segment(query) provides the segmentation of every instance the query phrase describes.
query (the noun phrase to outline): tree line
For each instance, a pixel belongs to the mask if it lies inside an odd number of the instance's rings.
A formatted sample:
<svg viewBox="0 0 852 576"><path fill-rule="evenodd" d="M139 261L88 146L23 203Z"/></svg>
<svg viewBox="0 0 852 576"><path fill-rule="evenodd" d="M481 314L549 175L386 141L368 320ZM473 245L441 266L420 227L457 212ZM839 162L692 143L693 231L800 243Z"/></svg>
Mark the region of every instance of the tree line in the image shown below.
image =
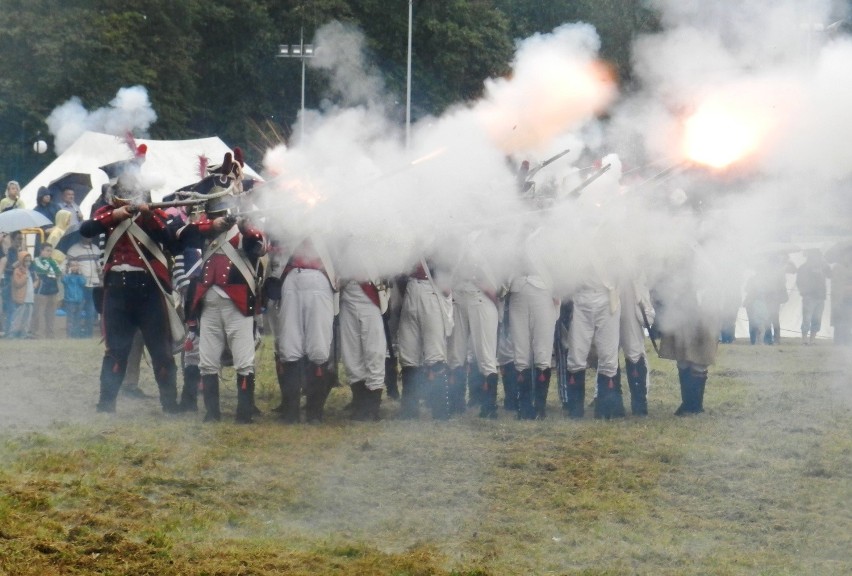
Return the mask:
<svg viewBox="0 0 852 576"><path fill-rule="evenodd" d="M0 182L15 178L24 184L53 158L52 151L39 157L31 146L38 138L51 142L45 120L54 108L76 96L89 111L106 106L121 87L144 85L158 117L149 134L155 140L216 136L247 151L249 162L257 163L267 145L288 138L301 102L301 68L296 61L276 57L279 44L298 43L302 33L307 43L319 27L334 19L358 27L366 37L369 61L380 73L398 108L393 112L404 122L407 66L408 0L133 0L0 0L4 20L0 41ZM658 28L657 15L641 0L413 0L412 117L440 113L451 104L479 97L485 79L508 73L516 40L538 32L546 33L565 22L585 21L594 24L602 38L602 56L611 62L623 85L630 85L630 47L633 36ZM323 74L308 72L305 78L307 108L317 108L326 88Z"/></svg>

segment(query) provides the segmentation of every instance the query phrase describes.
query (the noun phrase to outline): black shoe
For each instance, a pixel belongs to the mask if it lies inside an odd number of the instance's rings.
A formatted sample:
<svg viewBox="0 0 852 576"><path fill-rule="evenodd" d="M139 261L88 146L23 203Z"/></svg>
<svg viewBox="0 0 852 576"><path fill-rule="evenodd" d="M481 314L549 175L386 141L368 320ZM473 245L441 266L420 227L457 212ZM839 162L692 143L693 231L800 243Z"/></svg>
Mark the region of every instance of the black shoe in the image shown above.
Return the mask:
<svg viewBox="0 0 852 576"><path fill-rule="evenodd" d="M96 406L96 411L102 413L116 413L116 405L115 401L100 401Z"/></svg>

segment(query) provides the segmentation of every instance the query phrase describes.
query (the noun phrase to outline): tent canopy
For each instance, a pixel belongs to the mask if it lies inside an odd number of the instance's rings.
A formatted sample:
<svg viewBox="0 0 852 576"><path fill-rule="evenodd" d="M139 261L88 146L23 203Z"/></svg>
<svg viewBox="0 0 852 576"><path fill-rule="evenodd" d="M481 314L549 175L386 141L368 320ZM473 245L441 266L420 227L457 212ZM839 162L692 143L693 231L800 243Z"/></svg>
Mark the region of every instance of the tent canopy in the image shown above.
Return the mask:
<svg viewBox="0 0 852 576"><path fill-rule="evenodd" d="M201 179L199 172L199 157L204 156L213 164L221 162L225 153L233 150L217 137L187 140L157 140L137 139L136 144L147 144L146 158L140 173L150 185L153 201L160 201L164 196ZM21 197L27 206L36 206L36 193L41 186L48 187L50 183L69 173L90 174L92 190L80 204L84 215L88 215L91 206L100 194L101 186L108 182L108 177L99 167L114 162L131 158L132 154L123 138L95 132L86 132L21 190ZM259 175L247 165L243 171L246 178L260 179Z"/></svg>

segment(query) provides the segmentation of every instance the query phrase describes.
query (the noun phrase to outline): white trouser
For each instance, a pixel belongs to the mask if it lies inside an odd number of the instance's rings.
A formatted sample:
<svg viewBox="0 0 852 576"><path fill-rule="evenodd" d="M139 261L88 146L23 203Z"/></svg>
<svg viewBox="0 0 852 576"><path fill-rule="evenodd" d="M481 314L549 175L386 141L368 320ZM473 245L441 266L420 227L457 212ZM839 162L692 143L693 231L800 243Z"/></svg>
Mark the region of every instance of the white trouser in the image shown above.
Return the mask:
<svg viewBox="0 0 852 576"><path fill-rule="evenodd" d="M221 295L215 289L211 288L205 293L199 327L199 370L202 375L217 374L221 365L221 359L226 347L231 350L235 371L241 375L246 375L254 371L255 342L254 337L254 317L243 315L230 299Z"/></svg>
<svg viewBox="0 0 852 576"><path fill-rule="evenodd" d="M410 279L407 284L402 306L398 331L398 350L401 367L430 366L436 363L447 361L447 340L445 334L445 320L438 298L444 298L445 306L452 306L451 300L441 294L437 294L428 280L420 280Z"/></svg>
<svg viewBox="0 0 852 576"><path fill-rule="evenodd" d="M466 360L469 340L480 372L486 376L497 372L496 361L498 319L497 308L493 301L480 290L475 288L467 288L460 290L454 290L454 327L448 343L449 353L448 365L453 369L462 366Z"/></svg>
<svg viewBox="0 0 852 576"><path fill-rule="evenodd" d="M516 370L523 371L533 366L542 370L551 367L555 327L559 314L559 304L555 302L550 290L525 281L521 278L514 280L510 297L509 324L513 348L513 355Z"/></svg>
<svg viewBox="0 0 852 576"><path fill-rule="evenodd" d="M340 294L340 345L342 361L350 383L364 381L368 389L376 390L384 388L386 348L387 350L383 321L380 310L364 292L359 283L351 282L344 286Z"/></svg>
<svg viewBox="0 0 852 576"><path fill-rule="evenodd" d="M568 335L568 351L566 367L569 372L585 370L592 343L594 343L598 358L597 373L607 377L615 376L618 369L618 356L620 313L620 304L613 313L611 309L611 300L608 291L584 290L577 293L573 298L573 313Z"/></svg>
<svg viewBox="0 0 852 576"><path fill-rule="evenodd" d="M633 290L623 290L621 297L620 336L620 345L626 361L635 363L646 356L644 326L635 296Z"/></svg>
<svg viewBox="0 0 852 576"><path fill-rule="evenodd" d="M289 272L283 284L281 304L278 312L281 331L278 344L279 361L294 362L306 356L313 364L321 365L328 362L331 352L334 316L334 303L333 292L326 276L320 270L306 269L295 269Z"/></svg>

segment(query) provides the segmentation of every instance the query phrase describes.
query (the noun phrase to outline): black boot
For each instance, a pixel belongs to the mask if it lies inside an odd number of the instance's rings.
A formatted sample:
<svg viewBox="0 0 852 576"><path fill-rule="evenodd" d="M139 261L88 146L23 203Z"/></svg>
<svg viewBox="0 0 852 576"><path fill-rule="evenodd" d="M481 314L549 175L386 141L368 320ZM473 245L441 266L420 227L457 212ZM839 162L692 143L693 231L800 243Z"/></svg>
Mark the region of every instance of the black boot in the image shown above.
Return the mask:
<svg viewBox="0 0 852 576"><path fill-rule="evenodd" d="M517 412L517 382L516 384L517 374L513 362L500 366L501 378L503 383L504 395L504 409L511 412Z"/></svg>
<svg viewBox="0 0 852 576"><path fill-rule="evenodd" d="M204 418L204 422L219 421L221 417L219 398L219 379L218 374L201 374L201 382L202 394L206 412Z"/></svg>
<svg viewBox="0 0 852 576"><path fill-rule="evenodd" d="M498 376L495 372L485 377L484 380L479 418L497 418L497 398Z"/></svg>
<svg viewBox="0 0 852 576"><path fill-rule="evenodd" d="M324 406L327 398L330 391L333 377L324 365L309 363L307 365L308 372L306 375L306 403L305 407L306 419L307 423L317 423L322 422L324 415Z"/></svg>
<svg viewBox="0 0 852 576"><path fill-rule="evenodd" d="M363 403L364 409L364 420L369 421L378 421L381 419L380 414L380 409L382 394L382 390L381 388L373 390L365 388L364 399Z"/></svg>
<svg viewBox="0 0 852 576"><path fill-rule="evenodd" d="M609 419L625 416L623 401L620 388L620 375L618 370L615 375L610 377L604 375L600 373L597 374L597 398L595 404L595 418L600 419Z"/></svg>
<svg viewBox="0 0 852 576"><path fill-rule="evenodd" d="M349 385L352 392L351 410L350 419L357 421L363 421L367 419L366 414L366 405L365 401L367 390L364 379Z"/></svg>
<svg viewBox="0 0 852 576"><path fill-rule="evenodd" d="M190 365L183 368L183 386L181 394L181 399L179 405L179 411L184 412L197 412L197 402L199 385L201 377L198 365Z"/></svg>
<svg viewBox="0 0 852 576"><path fill-rule="evenodd" d="M448 420L450 416L450 397L448 368L446 364L439 362L427 367L427 381L429 400L433 420Z"/></svg>
<svg viewBox="0 0 852 576"><path fill-rule="evenodd" d="M546 405L551 377L551 368L540 369L536 368L534 372L535 379L534 384L534 402L535 418L539 420L546 418Z"/></svg>
<svg viewBox="0 0 852 576"><path fill-rule="evenodd" d="M571 372L567 373L567 378L565 390L565 402L563 405L563 412L568 418L575 419L580 419L584 417L585 387L585 382L586 370Z"/></svg>
<svg viewBox="0 0 852 576"><path fill-rule="evenodd" d="M468 372L468 407L476 406L481 404L483 400L484 380L484 376L478 369L478 365L474 364Z"/></svg>
<svg viewBox="0 0 852 576"><path fill-rule="evenodd" d="M621 371L619 366L614 377L614 392L610 397L610 405L611 417L616 418L622 418L626 417L626 412L623 400L623 390L621 380Z"/></svg>
<svg viewBox="0 0 852 576"><path fill-rule="evenodd" d="M527 369L522 371L516 371L516 384L518 392L518 400L517 417L521 420L530 420L535 419L536 415L535 409L533 405L533 386L531 370Z"/></svg>
<svg viewBox="0 0 852 576"><path fill-rule="evenodd" d="M397 400L400 398L400 394L398 386L398 378L399 374L398 367L395 357L388 356L385 361L385 385L388 397Z"/></svg>
<svg viewBox="0 0 852 576"><path fill-rule="evenodd" d="M449 414L464 414L466 410L465 396L467 384L467 369L464 365L453 369L449 373L449 381L448 385L449 391Z"/></svg>
<svg viewBox="0 0 852 576"><path fill-rule="evenodd" d="M402 391L401 392L401 409L399 415L400 419L411 419L415 420L419 418L419 400L421 380L421 368L413 366L403 366L401 370Z"/></svg>
<svg viewBox="0 0 852 576"><path fill-rule="evenodd" d="M631 399L631 413L636 416L648 416L647 401L647 366L645 358L641 357L636 363L626 360L626 373Z"/></svg>
<svg viewBox="0 0 852 576"><path fill-rule="evenodd" d="M99 400L96 408L97 412L114 413L116 408L116 399L124 378L125 368L118 360L110 356L105 355L102 361L102 365L100 377L100 389Z"/></svg>
<svg viewBox="0 0 852 576"><path fill-rule="evenodd" d="M705 370L701 371L692 371L692 380L694 391L695 413L704 413L703 401L707 378L708 378L708 372Z"/></svg>
<svg viewBox="0 0 852 576"><path fill-rule="evenodd" d="M679 375L682 381L681 387L682 401L681 405L675 413L677 415L699 414L703 412L703 398L707 377L707 370L684 369L684 370L679 369Z"/></svg>
<svg viewBox="0 0 852 576"><path fill-rule="evenodd" d="M680 416L691 412L692 400L692 390L688 368L686 369L678 367L678 375L682 402L674 414Z"/></svg>
<svg viewBox="0 0 852 576"><path fill-rule="evenodd" d="M302 375L301 364L298 360L289 362L281 362L279 368L277 366L279 386L281 393L280 419L285 423L291 424L300 422L300 409L302 382Z"/></svg>
<svg viewBox="0 0 852 576"><path fill-rule="evenodd" d="M252 398L254 382L254 373L250 373L245 375L237 375L237 405L236 409L235 422L241 424L248 424L253 423L253 405Z"/></svg>
<svg viewBox="0 0 852 576"><path fill-rule="evenodd" d="M172 360L171 363L158 366L154 366L154 373L158 388L161 405L163 412L172 414L180 412L177 401L176 366Z"/></svg>

